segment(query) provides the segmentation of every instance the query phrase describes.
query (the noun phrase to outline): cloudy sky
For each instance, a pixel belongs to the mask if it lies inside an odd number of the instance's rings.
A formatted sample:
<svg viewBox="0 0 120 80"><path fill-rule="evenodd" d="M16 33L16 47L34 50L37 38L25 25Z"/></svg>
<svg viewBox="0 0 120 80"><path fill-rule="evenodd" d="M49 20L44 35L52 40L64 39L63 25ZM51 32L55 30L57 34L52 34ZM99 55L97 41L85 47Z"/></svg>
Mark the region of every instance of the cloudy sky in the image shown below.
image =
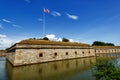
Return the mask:
<svg viewBox="0 0 120 80"><path fill-rule="evenodd" d="M56 40L61 40L62 37L66 37L72 41L78 41L87 43L91 44L92 42L97 40L98 41L111 42L117 44L115 45L120 45L120 41L119 43L120 37L120 0L61 0L12 0L0 0L0 49L2 49L8 47L16 42L17 42L23 39L37 37L35 38L39 38L45 36L45 35L51 39ZM50 13L44 12L44 8L48 9ZM45 27L43 29L43 21L45 21ZM43 14L45 14L45 20L43 18Z"/></svg>

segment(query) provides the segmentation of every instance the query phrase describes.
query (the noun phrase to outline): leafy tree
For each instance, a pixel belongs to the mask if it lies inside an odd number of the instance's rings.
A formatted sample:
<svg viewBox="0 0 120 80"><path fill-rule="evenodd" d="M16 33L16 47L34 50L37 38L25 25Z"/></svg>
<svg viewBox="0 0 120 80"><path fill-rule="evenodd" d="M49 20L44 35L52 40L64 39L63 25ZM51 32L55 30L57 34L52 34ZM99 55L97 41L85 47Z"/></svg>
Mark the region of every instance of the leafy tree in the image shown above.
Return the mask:
<svg viewBox="0 0 120 80"><path fill-rule="evenodd" d="M112 43L107 43L98 41L94 41L92 45L93 46L114 46L114 44Z"/></svg>
<svg viewBox="0 0 120 80"><path fill-rule="evenodd" d="M50 40L46 37L44 37L43 40Z"/></svg>
<svg viewBox="0 0 120 80"><path fill-rule="evenodd" d="M69 39L66 38L62 38L62 42L69 42Z"/></svg>
<svg viewBox="0 0 120 80"><path fill-rule="evenodd" d="M120 80L120 68L117 66L115 65L117 65L116 62L112 61L107 61L109 60L105 61L101 61L101 60L97 62L94 69L93 70L93 76L97 77L96 78L96 80Z"/></svg>
<svg viewBox="0 0 120 80"><path fill-rule="evenodd" d="M106 45L110 46L114 46L114 44L112 43L106 43Z"/></svg>

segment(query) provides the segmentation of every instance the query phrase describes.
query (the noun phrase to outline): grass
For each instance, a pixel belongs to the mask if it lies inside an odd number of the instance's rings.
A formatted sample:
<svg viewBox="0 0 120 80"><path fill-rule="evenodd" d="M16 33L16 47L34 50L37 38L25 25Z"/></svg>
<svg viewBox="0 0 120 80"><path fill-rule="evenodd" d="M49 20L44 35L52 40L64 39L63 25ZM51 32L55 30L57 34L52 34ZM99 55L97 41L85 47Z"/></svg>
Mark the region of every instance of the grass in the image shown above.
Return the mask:
<svg viewBox="0 0 120 80"><path fill-rule="evenodd" d="M18 43L19 44L35 44L48 45L58 45L71 46L89 46L91 45L82 43L72 42L62 42L56 41L42 40L24 40Z"/></svg>

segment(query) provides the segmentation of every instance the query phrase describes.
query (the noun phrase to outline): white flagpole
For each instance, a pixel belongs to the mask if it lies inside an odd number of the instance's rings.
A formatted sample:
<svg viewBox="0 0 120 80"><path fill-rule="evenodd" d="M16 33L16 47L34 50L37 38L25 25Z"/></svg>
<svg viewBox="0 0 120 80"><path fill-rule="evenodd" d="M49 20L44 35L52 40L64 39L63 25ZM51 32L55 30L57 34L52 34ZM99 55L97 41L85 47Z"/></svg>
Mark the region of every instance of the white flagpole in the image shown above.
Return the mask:
<svg viewBox="0 0 120 80"><path fill-rule="evenodd" d="M43 37L45 37L45 12L43 10ZM44 9L45 11L45 8Z"/></svg>

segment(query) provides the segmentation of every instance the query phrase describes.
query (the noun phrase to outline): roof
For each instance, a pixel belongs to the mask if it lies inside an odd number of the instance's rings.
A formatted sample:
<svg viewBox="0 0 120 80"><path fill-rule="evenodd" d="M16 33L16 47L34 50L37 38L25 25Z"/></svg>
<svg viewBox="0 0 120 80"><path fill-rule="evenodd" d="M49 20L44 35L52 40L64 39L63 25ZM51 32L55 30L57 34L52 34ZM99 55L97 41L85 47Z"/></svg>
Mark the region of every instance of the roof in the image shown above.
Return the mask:
<svg viewBox="0 0 120 80"><path fill-rule="evenodd" d="M82 43L70 42L60 42L56 41L42 40L24 40L16 44L29 44L33 45L31 44L36 45L57 45L70 46L89 46L91 45Z"/></svg>

